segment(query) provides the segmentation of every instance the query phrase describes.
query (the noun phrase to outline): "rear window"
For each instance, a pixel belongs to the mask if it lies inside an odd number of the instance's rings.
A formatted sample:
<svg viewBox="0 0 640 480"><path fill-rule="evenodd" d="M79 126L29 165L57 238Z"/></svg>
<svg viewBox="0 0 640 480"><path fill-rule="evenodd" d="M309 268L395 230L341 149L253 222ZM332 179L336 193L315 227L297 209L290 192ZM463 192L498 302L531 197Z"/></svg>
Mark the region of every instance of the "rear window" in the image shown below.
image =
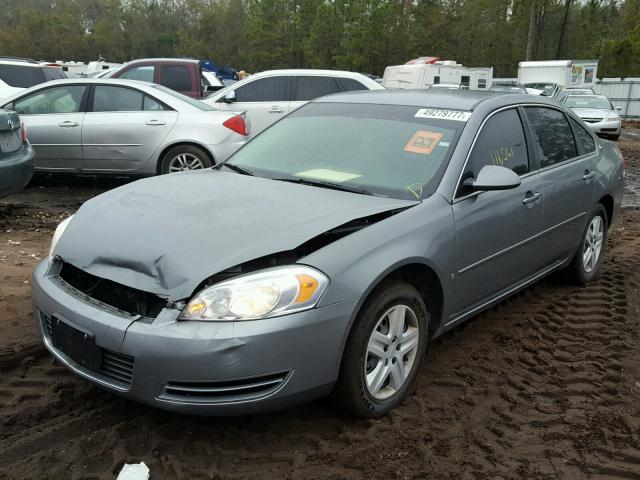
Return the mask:
<svg viewBox="0 0 640 480"><path fill-rule="evenodd" d="M205 103L199 100L194 99L162 85L153 85L153 87L182 101L189 104L194 107L198 108L199 110L206 111L216 111L216 109Z"/></svg>
<svg viewBox="0 0 640 480"><path fill-rule="evenodd" d="M263 177L328 183L361 190L373 195L415 200L427 197L434 192L465 122L432 117L440 112L416 107L390 105L311 103L297 110L256 137L231 158L230 163L246 168Z"/></svg>
<svg viewBox="0 0 640 480"><path fill-rule="evenodd" d="M47 82L48 81L68 78L67 74L61 68L57 67L43 67L42 72Z"/></svg>
<svg viewBox="0 0 640 480"><path fill-rule="evenodd" d="M37 66L19 65L6 65L0 64L0 79L8 85L17 88L28 88L46 81L46 79L41 69Z"/></svg>
<svg viewBox="0 0 640 480"><path fill-rule="evenodd" d="M169 88L181 92L192 90L191 85L191 77L189 68L182 65L162 65L160 68L160 83Z"/></svg>

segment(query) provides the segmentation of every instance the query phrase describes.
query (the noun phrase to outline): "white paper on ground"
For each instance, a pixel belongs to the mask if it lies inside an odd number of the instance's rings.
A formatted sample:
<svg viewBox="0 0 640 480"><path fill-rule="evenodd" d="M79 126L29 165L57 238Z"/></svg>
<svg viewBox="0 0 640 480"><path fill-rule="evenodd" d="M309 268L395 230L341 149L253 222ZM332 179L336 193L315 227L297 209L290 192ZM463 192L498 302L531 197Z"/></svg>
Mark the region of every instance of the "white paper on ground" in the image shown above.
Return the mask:
<svg viewBox="0 0 640 480"><path fill-rule="evenodd" d="M137 464L125 464L123 467L116 480L149 480L149 469L144 462L141 462Z"/></svg>

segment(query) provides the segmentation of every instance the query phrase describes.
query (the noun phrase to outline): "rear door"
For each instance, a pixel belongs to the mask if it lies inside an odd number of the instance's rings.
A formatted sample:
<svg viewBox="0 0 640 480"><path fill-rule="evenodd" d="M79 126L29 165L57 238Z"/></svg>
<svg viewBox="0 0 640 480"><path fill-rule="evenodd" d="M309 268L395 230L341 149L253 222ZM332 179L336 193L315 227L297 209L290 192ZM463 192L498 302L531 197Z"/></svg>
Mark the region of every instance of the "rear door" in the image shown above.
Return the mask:
<svg viewBox="0 0 640 480"><path fill-rule="evenodd" d="M82 127L85 116L84 112L88 90L88 86L79 84L67 84L39 90L15 100L10 108L16 111L20 116L27 129L29 139L35 151L35 165L37 169L54 171L61 170L75 171L82 168Z"/></svg>
<svg viewBox="0 0 640 480"><path fill-rule="evenodd" d="M532 132L544 191L544 224L545 230L543 250L549 262L566 258L574 253L579 242L595 194L596 174L595 166L597 159L595 140L579 123L569 119L561 109L544 106L524 107L528 124Z"/></svg>
<svg viewBox="0 0 640 480"><path fill-rule="evenodd" d="M478 135L461 176L457 194L452 206L456 229L456 274L455 317L479 308L516 285L533 276L543 267L539 253L540 243L536 237L542 230L543 215L542 182L531 160L519 111L515 107L493 113L486 121ZM515 189L469 193L462 184L466 178L476 178L484 165L497 165L510 168L521 176L521 185Z"/></svg>
<svg viewBox="0 0 640 480"><path fill-rule="evenodd" d="M109 85L94 85L90 98L82 133L85 171L134 171L142 169L141 173L153 173L156 167L145 164L155 159L155 153L176 122L178 113L152 97L139 90L129 87Z"/></svg>
<svg viewBox="0 0 640 480"><path fill-rule="evenodd" d="M220 109L230 111L245 111L251 123L251 131L252 135L260 132L287 114L290 109L291 85L291 76L273 76L269 77L258 78L235 89L236 101L231 103L225 103L223 99L219 101Z"/></svg>

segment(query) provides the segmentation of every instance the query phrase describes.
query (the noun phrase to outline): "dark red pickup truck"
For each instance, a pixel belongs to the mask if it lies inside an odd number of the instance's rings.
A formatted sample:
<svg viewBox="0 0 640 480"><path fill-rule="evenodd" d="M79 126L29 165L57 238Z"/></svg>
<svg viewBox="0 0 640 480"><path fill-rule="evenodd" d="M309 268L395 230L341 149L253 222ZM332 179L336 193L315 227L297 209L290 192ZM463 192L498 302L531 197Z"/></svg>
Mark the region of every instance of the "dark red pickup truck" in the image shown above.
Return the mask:
<svg viewBox="0 0 640 480"><path fill-rule="evenodd" d="M126 63L112 73L107 77L145 81L160 84L190 97L197 98L205 98L218 88L209 84L203 76L201 62L193 59L157 58L136 60Z"/></svg>

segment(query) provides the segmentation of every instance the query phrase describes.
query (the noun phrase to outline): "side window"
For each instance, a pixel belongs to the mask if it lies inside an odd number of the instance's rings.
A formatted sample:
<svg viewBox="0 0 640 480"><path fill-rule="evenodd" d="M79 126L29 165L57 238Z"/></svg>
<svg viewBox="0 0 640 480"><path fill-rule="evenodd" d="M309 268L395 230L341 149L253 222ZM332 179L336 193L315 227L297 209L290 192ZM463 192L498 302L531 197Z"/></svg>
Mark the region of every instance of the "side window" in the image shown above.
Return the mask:
<svg viewBox="0 0 640 480"><path fill-rule="evenodd" d="M485 89L486 87L486 79L478 79L477 84L477 88L480 89Z"/></svg>
<svg viewBox="0 0 640 480"><path fill-rule="evenodd" d="M121 75L119 75L119 78L149 82L154 82L155 71L155 67L151 65L146 65L144 66L135 67L126 71Z"/></svg>
<svg viewBox="0 0 640 480"><path fill-rule="evenodd" d="M549 108L539 107L528 107L525 109L528 121L533 131L540 158L540 166L543 168L568 160L577 156L577 151L572 131L568 122L564 114L557 110Z"/></svg>
<svg viewBox="0 0 640 480"><path fill-rule="evenodd" d="M304 77L300 76L295 78L295 85L296 85L292 101L308 101L327 95L339 92L337 83L333 77L312 76Z"/></svg>
<svg viewBox="0 0 640 480"><path fill-rule="evenodd" d="M160 83L165 86L171 89L179 92L183 92L192 90L191 85L191 77L189 67L182 65L162 65L160 69Z"/></svg>
<svg viewBox="0 0 640 480"><path fill-rule="evenodd" d="M14 110L20 115L39 114L73 113L79 112L85 90L85 86L79 85L67 85L65 86L55 87L42 90L20 99L14 102Z"/></svg>
<svg viewBox="0 0 640 480"><path fill-rule="evenodd" d="M236 102L258 102L281 101L289 101L289 77L281 76L275 76L277 77L265 78L254 81L240 87L235 90L236 98Z"/></svg>
<svg viewBox="0 0 640 480"><path fill-rule="evenodd" d="M363 84L356 80L348 78L338 78L334 79L337 81L339 87L339 91L349 91L368 90Z"/></svg>
<svg viewBox="0 0 640 480"><path fill-rule="evenodd" d="M440 82L440 76L434 76L433 84L439 84Z"/></svg>
<svg viewBox="0 0 640 480"><path fill-rule="evenodd" d="M43 73L39 67L16 65L2 64L0 67L0 80L12 87L23 88L28 88L46 81Z"/></svg>
<svg viewBox="0 0 640 480"><path fill-rule="evenodd" d="M468 178L476 178L483 167L487 165L494 165L509 168L519 175L523 175L529 172L529 163L524 132L520 118L516 109L510 109L498 113L489 118L482 128L471 153L462 177L462 181ZM462 185L458 195L469 193L462 189Z"/></svg>
<svg viewBox="0 0 640 480"><path fill-rule="evenodd" d="M153 98L149 96L145 95L144 98L143 110L148 111L159 111L168 110L168 108L164 106L164 105Z"/></svg>
<svg viewBox="0 0 640 480"><path fill-rule="evenodd" d="M577 141L582 147L583 154L592 153L596 148L595 142L593 138L589 132L576 121L574 119L570 118L571 123L575 132Z"/></svg>
<svg viewBox="0 0 640 480"><path fill-rule="evenodd" d="M144 95L141 92L128 88L112 86L97 85L94 90L93 107L94 112L136 111L141 111L143 108L143 99Z"/></svg>

